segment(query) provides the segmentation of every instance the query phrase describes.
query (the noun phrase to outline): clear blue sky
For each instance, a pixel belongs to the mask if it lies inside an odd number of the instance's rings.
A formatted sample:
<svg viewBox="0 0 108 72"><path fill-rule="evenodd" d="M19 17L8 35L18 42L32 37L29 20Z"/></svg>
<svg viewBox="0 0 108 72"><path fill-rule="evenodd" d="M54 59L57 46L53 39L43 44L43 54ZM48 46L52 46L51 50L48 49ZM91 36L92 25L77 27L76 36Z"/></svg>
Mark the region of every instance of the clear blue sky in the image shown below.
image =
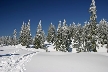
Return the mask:
<svg viewBox="0 0 108 72"><path fill-rule="evenodd" d="M91 0L0 0L0 36L4 35L2 36L12 35L14 29L16 28L18 32L18 36L23 21L28 22L29 18L31 21L31 30L32 36L34 36L36 32L36 29L40 19L42 20L42 27L43 29L47 34L48 28L51 22L57 27L59 19L60 20L66 19L67 23L68 24L72 23L72 22L84 24L84 21L89 20L90 15L88 11L91 3ZM97 8L97 16L98 16L97 20L98 22L103 18L108 19L108 0L95 0Z"/></svg>

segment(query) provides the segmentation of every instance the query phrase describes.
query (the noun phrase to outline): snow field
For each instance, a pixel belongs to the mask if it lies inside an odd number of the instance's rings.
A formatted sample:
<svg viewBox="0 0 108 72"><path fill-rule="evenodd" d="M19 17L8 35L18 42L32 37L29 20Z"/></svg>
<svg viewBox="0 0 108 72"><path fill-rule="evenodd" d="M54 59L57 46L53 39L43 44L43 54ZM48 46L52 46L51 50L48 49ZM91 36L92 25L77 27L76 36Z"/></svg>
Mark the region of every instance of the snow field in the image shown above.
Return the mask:
<svg viewBox="0 0 108 72"><path fill-rule="evenodd" d="M6 58L2 58L1 63L0 61L0 65L1 69L0 67L1 72L8 72L8 71L11 67L15 60L12 58L16 56L14 54L21 50L22 49L17 49L12 52L10 52L8 53L12 56L10 56ZM13 54L14 55L12 55L12 54Z"/></svg>
<svg viewBox="0 0 108 72"><path fill-rule="evenodd" d="M33 56L32 60L24 67L26 67L26 71L23 72L107 72L108 63L107 59L108 61L108 57L107 56L103 56L98 54L88 53L72 53L56 52L42 52L38 54L34 56Z"/></svg>
<svg viewBox="0 0 108 72"><path fill-rule="evenodd" d="M32 53L28 53L23 55L15 61L14 66L14 68L12 68L11 72L15 72L14 71L18 72L22 72L27 69L25 69L25 64L29 62L31 60L32 56L36 54L36 52L30 52Z"/></svg>
<svg viewBox="0 0 108 72"><path fill-rule="evenodd" d="M16 46L15 48L14 46L14 51L12 52L7 52L11 55L6 58L2 58L1 62L0 63L0 71L3 72L16 72L14 71L19 72L23 72L24 69L25 71L25 67L24 67L26 63L30 61L32 57L32 56L36 54L37 53L32 51L34 50L29 50L24 47L20 48L18 48L22 46ZM17 53L20 55L17 56L13 54ZM11 49L11 46L7 48L7 49ZM6 48L5 46L4 48ZM13 48L13 47L12 46L12 48ZM16 47L17 47L17 48L16 49Z"/></svg>
<svg viewBox="0 0 108 72"><path fill-rule="evenodd" d="M0 72L107 72L108 62L107 63L108 57L107 58L108 54L108 53L104 52L106 51L105 45L102 47L99 46L98 52L94 53L95 52L88 52L78 53L74 52L77 50L74 48L73 47L72 52L59 52L55 51L54 46L51 44L46 43L48 47L48 51L49 51L51 52L46 52L46 51L42 49L26 48L23 46L18 45L14 47L11 48L11 46L6 48L7 47L0 48L5 51L1 51L3 52L2 53L4 52L5 55L6 52L10 53L8 54L14 54L12 55L7 57L1 57L4 59L1 59ZM10 48L11 52L9 52L7 51L9 51ZM20 54L18 55L14 55L15 54ZM74 49L76 50L73 50Z"/></svg>

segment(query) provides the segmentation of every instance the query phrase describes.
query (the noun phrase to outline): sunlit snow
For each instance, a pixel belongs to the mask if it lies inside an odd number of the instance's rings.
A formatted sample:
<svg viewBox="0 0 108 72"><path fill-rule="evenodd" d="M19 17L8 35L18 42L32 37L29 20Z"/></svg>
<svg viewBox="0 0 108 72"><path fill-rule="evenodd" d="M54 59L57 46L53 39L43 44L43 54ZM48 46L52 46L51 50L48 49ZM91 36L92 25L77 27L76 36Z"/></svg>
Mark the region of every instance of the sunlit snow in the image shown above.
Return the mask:
<svg viewBox="0 0 108 72"><path fill-rule="evenodd" d="M107 72L108 62L108 53L106 51L105 44L102 48L100 44L99 47L99 48L97 53L91 52L87 53L89 52L81 53L76 53L76 48L72 49L72 52L59 52L59 51L57 52L54 48L53 44L49 43L45 41L45 43L47 47L49 52L47 52L43 49L26 48L25 46L21 46L20 44L15 46L6 46L0 47L0 72Z"/></svg>

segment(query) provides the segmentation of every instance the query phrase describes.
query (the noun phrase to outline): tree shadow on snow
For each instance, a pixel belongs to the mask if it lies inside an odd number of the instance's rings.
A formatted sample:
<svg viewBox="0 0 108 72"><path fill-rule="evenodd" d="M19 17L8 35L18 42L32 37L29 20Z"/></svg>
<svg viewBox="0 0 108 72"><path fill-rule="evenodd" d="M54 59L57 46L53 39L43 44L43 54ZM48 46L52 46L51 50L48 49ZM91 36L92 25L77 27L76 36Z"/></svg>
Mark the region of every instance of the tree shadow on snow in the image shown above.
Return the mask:
<svg viewBox="0 0 108 72"><path fill-rule="evenodd" d="M0 55L0 57L7 56L17 55L21 55L19 54L3 54L5 55Z"/></svg>
<svg viewBox="0 0 108 72"><path fill-rule="evenodd" d="M52 44L45 44L45 47L49 47L50 46L47 46Z"/></svg>
<svg viewBox="0 0 108 72"><path fill-rule="evenodd" d="M50 44L44 44L47 46L48 45L52 45Z"/></svg>
<svg viewBox="0 0 108 72"><path fill-rule="evenodd" d="M69 47L68 52L72 52L72 48L70 48Z"/></svg>
<svg viewBox="0 0 108 72"><path fill-rule="evenodd" d="M0 50L0 51L4 51L5 50Z"/></svg>

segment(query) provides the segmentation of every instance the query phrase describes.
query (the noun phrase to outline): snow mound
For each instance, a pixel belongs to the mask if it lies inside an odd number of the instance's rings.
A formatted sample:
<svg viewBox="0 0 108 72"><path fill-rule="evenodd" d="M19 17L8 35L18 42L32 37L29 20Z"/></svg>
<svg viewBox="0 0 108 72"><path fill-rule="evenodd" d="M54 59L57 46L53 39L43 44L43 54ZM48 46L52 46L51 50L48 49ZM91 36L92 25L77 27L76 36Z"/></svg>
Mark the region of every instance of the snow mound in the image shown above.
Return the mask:
<svg viewBox="0 0 108 72"><path fill-rule="evenodd" d="M44 43L45 44L49 44L46 40Z"/></svg>
<svg viewBox="0 0 108 72"><path fill-rule="evenodd" d="M56 51L56 49L54 49L55 45L54 47L52 43L48 43L46 40L44 43L46 46L49 52L50 51Z"/></svg>
<svg viewBox="0 0 108 72"><path fill-rule="evenodd" d="M99 45L99 48L97 48L97 52L105 52L106 54L107 50L106 45L102 45L104 46L102 48L100 43Z"/></svg>
<svg viewBox="0 0 108 72"><path fill-rule="evenodd" d="M53 48L56 47L52 45L48 45L48 51L55 51L57 50Z"/></svg>

